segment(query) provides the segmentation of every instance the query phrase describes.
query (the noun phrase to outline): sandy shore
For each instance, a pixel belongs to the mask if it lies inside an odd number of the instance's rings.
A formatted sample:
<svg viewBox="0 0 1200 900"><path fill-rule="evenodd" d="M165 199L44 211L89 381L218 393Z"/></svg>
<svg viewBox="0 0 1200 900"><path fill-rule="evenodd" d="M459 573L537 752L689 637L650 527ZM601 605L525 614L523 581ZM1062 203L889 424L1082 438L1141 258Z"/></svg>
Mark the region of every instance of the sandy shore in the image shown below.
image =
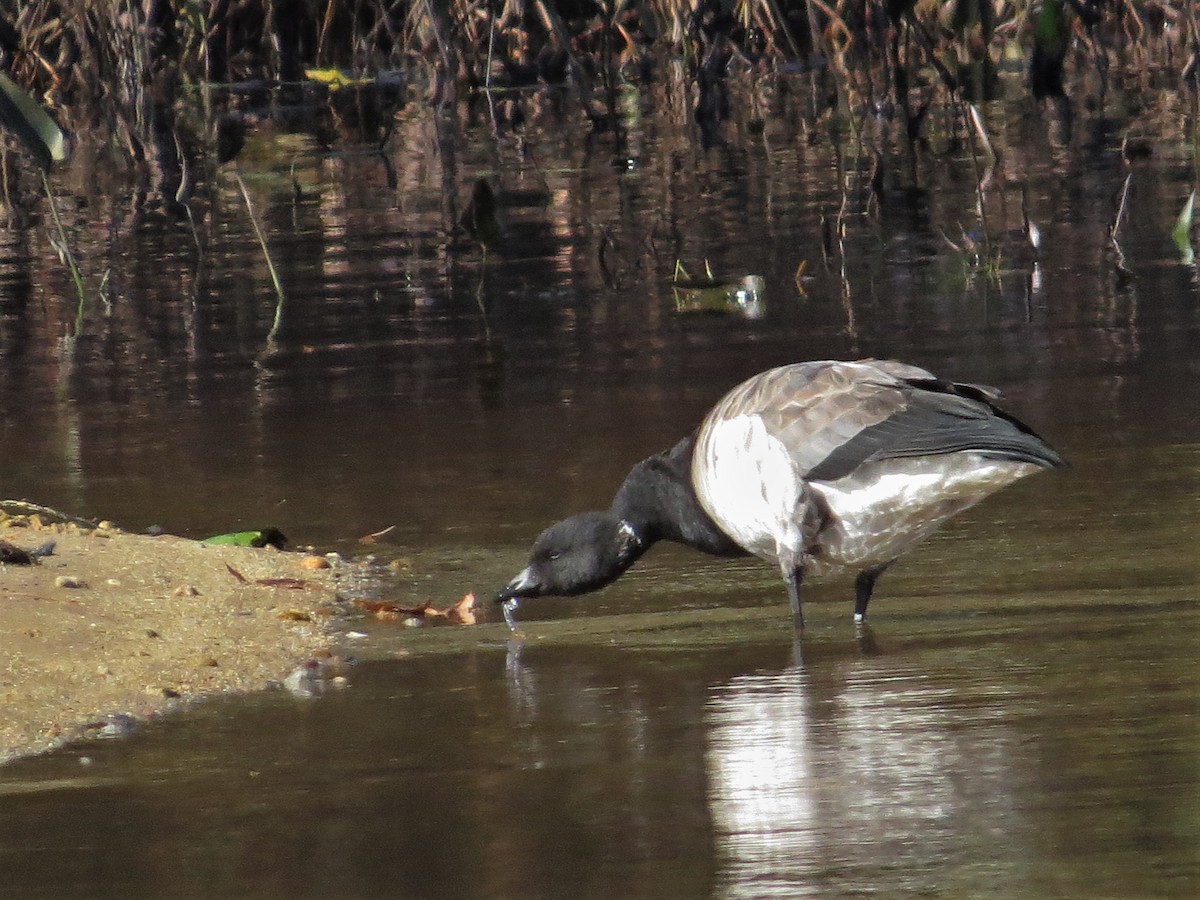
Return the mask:
<svg viewBox="0 0 1200 900"><path fill-rule="evenodd" d="M301 663L326 656L332 640L324 625L337 600L333 570L304 568L302 554L228 546L208 546L178 537L134 535L107 527L95 528L42 523L37 516L0 517L0 539L27 551L54 539L55 552L32 565L0 565L0 762L38 751L130 721L113 713L144 719L199 696L256 690L283 679Z"/></svg>

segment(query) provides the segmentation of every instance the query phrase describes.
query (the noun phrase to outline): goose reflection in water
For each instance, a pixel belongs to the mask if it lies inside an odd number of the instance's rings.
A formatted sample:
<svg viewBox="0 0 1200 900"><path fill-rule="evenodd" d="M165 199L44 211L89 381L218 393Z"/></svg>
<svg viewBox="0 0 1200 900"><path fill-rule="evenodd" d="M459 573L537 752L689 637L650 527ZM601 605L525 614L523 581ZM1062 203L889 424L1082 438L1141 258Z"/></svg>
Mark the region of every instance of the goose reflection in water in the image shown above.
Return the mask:
<svg viewBox="0 0 1200 900"><path fill-rule="evenodd" d="M1008 799L1021 776L1005 757L1019 739L1002 717L1000 697L965 697L958 687L939 686L917 673L864 671L835 685L815 682L805 670L794 667L775 673L742 675L714 689L708 702L706 764L710 807L721 870L721 895L730 898L828 896L840 885L862 884L873 868L881 873L901 865L911 871L928 873L929 881L911 885L916 890L937 890L939 868L969 850L968 843L1001 840L1020 856L1022 819ZM983 835L969 825L987 806L986 821L1004 826Z"/></svg>

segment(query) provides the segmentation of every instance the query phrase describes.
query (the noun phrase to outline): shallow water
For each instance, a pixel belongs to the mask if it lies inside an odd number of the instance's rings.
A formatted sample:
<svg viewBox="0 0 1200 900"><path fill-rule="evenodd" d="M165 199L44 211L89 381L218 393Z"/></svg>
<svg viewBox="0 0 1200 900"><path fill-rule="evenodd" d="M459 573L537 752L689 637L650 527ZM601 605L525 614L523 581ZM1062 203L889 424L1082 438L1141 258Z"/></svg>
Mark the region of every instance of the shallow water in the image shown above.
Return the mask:
<svg viewBox="0 0 1200 900"><path fill-rule="evenodd" d="M1112 197L1125 175L1115 130L1085 116L1070 154L1049 144L1035 118L997 110L995 127L1014 143L1004 223L1019 229L1019 177L1047 248L1036 270L1012 238L998 282L965 271L939 235L971 220L975 186L964 157L929 163L930 193L917 210L890 207L852 222L846 268L822 266L820 217L837 199L829 143L808 141L783 99L761 138L733 122L727 146L701 151L686 112L650 91L628 146L572 139L549 102L530 123L537 173L477 115L455 119L457 158L438 151L438 125L412 111L391 151L400 172L396 190L377 154L329 151L296 134L253 173L291 304L277 355L263 356L274 298L229 186L201 292L194 303L187 233L153 220L89 252L122 263L112 308L89 311L81 338L63 349L76 308L17 243L5 246L0 307L0 491L139 529L154 524L195 536L271 522L297 541L361 553L356 536L396 525L379 553L411 564L388 592L403 601L490 594L520 568L532 537L557 516L605 505L631 463L674 442L734 382L768 366L804 358L893 356L1005 390L1008 404L1066 455L1073 467L1028 479L956 519L879 582L869 632L855 632L847 581L815 582L808 591L810 632L795 643L779 578L766 566L657 548L614 587L586 598L526 602L519 645L500 624L420 631L364 621L349 689L306 702L276 693L205 705L115 741L92 743L0 768L0 877L13 896L589 896L1195 896L1200 882L1200 294L1167 236L1189 187L1172 142L1136 170L1122 245L1137 281L1118 286L1103 242ZM491 252L445 251L445 187L497 170L503 187L546 187L546 202L508 207L507 242ZM677 257L693 270L765 277L764 316L677 315L667 280ZM284 173L297 158L310 195L296 202ZM798 292L794 272L802 259L813 277Z"/></svg>
<svg viewBox="0 0 1200 900"><path fill-rule="evenodd" d="M874 636L857 638L848 624L818 626L797 652L778 609L617 616L535 627L523 646L506 646L501 627L417 635L404 660L363 664L354 671L353 687L310 703L275 694L208 706L154 725L128 742L97 743L8 767L0 784L0 842L7 885L21 896L111 895L236 896L828 896L869 892L887 896L1190 896L1196 884L1197 701L1200 673L1194 653L1200 606L1167 589L1109 594L1066 592L1009 598L966 613L902 602Z"/></svg>

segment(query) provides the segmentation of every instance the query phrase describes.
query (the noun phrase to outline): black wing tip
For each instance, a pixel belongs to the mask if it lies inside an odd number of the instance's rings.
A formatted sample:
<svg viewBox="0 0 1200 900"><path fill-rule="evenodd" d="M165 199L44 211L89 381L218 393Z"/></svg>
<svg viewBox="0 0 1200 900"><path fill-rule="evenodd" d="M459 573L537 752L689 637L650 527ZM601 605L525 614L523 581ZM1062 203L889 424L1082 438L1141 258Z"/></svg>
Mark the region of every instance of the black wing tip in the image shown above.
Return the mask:
<svg viewBox="0 0 1200 900"><path fill-rule="evenodd" d="M1069 462L1056 451L1047 444L1043 443L1041 447L1036 448L1016 447L1001 449L988 448L981 451L997 459L1034 464L1047 469L1070 468Z"/></svg>
<svg viewBox="0 0 1200 900"><path fill-rule="evenodd" d="M1046 468L1071 468L1070 462L1054 449L1046 445L1046 447L1050 452L1046 460Z"/></svg>

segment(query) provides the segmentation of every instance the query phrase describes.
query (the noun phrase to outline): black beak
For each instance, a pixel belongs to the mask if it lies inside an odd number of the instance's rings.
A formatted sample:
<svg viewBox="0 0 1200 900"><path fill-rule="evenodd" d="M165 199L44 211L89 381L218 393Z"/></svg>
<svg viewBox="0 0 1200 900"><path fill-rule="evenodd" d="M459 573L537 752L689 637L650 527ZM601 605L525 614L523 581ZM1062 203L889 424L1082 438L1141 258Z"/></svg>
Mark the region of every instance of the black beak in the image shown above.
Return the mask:
<svg viewBox="0 0 1200 900"><path fill-rule="evenodd" d="M516 576L502 589L498 592L494 599L495 603L504 603L511 600L538 596L541 592L541 585L527 568Z"/></svg>

